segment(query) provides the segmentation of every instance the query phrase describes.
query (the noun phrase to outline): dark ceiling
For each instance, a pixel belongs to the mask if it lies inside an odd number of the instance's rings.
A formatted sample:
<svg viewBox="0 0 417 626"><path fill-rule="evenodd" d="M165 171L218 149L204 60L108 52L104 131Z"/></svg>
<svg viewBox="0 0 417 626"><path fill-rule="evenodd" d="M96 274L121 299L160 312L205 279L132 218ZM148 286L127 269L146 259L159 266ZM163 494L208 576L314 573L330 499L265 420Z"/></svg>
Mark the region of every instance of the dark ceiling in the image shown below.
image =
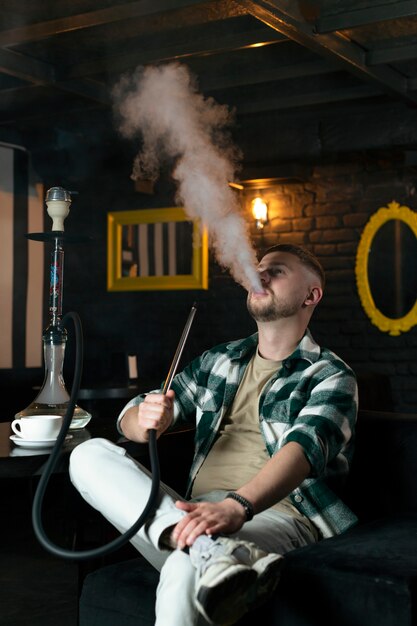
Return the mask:
<svg viewBox="0 0 417 626"><path fill-rule="evenodd" d="M47 143L50 126L60 127L70 133L73 128L81 128L111 111L111 89L123 73L144 65L178 60L186 63L197 76L201 92L235 108L238 118L253 128L252 140L264 120L296 115L320 118L324 112L355 108L364 111L391 111L382 116L379 130L373 114L368 118L376 127L373 134L383 133L388 119L392 120L391 129L405 117L414 121L417 101L417 0L411 0L171 0L0 0L0 140L12 142L35 136ZM412 149L417 142L417 125L414 131L403 131L401 142ZM355 134L361 134L360 124Z"/></svg>

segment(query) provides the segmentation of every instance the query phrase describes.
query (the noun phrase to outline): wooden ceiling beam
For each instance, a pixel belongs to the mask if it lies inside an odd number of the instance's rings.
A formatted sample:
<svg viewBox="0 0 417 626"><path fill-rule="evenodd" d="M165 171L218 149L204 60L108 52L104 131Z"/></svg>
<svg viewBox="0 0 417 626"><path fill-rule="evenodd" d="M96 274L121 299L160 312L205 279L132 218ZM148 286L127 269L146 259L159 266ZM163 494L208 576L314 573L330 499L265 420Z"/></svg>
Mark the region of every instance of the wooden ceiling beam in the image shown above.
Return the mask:
<svg viewBox="0 0 417 626"><path fill-rule="evenodd" d="M30 57L8 50L0 50L0 71L8 75L39 85L46 85L55 81L55 70L53 66Z"/></svg>
<svg viewBox="0 0 417 626"><path fill-rule="evenodd" d="M64 33L118 22L135 18L153 15L167 11L187 8L200 5L209 5L215 3L205 0L175 0L175 7L172 0L138 0L134 2L117 5L102 9L33 24L29 24L0 32L0 47L13 46L29 42L37 41ZM232 6L235 2L229 2Z"/></svg>
<svg viewBox="0 0 417 626"><path fill-rule="evenodd" d="M337 66L333 63L320 59L310 61L297 63L289 65L272 67L261 67L257 70L252 69L249 71L234 72L212 75L201 75L199 83L203 91L215 91L237 87L244 85L255 85L267 82L275 82L289 79L326 74L330 72L337 71Z"/></svg>
<svg viewBox="0 0 417 626"><path fill-rule="evenodd" d="M115 55L106 58L83 62L70 67L65 74L65 79L69 79L84 76L90 76L102 73L110 74L128 70L138 66L153 63L188 58L186 57L217 55L232 50L242 49L257 45L282 42L288 40L285 36L269 28L245 30L216 38L212 36L200 37L196 40L190 39L187 43L183 43L161 48L157 45L134 53Z"/></svg>
<svg viewBox="0 0 417 626"><path fill-rule="evenodd" d="M339 33L323 34L316 33L314 24L307 22L293 0L239 0L244 7L257 19L294 41L325 57L336 59L341 66L362 79L370 80L381 86L386 92L395 94L414 106L417 102L417 97L409 92L407 79L394 69L387 66L372 67L366 64L366 52L360 47Z"/></svg>
<svg viewBox="0 0 417 626"><path fill-rule="evenodd" d="M55 68L51 65L12 51L0 49L0 72L28 82L28 86L19 88L12 89L0 90L3 98L6 93L10 96L11 93L17 94L24 91L32 86L54 86L62 90L77 94L94 101L108 105L112 102L107 87L97 81L93 81L88 79L72 80L57 82Z"/></svg>
<svg viewBox="0 0 417 626"><path fill-rule="evenodd" d="M403 61L416 59L417 55L417 44L406 45L391 47L387 47L371 50L367 53L366 57L368 65L373 66L383 64Z"/></svg>
<svg viewBox="0 0 417 626"><path fill-rule="evenodd" d="M237 115L243 115L264 113L269 111L289 109L300 107L304 108L318 105L369 98L381 95L382 90L375 85L367 84L358 84L356 87L340 88L336 90L331 89L329 90L310 91L306 93L286 95L278 95L270 98L266 98L259 101L249 100L240 104L235 104Z"/></svg>
<svg viewBox="0 0 417 626"><path fill-rule="evenodd" d="M58 82L54 85L59 89L78 95L103 105L108 106L112 106L112 100L110 90L104 84L92 79L85 78L77 80L76 79Z"/></svg>
<svg viewBox="0 0 417 626"><path fill-rule="evenodd" d="M315 29L317 33L321 34L371 25L380 22L417 16L417 4L415 0L404 0L394 2L390 4L380 4L369 7L355 9L332 15L326 15L318 19L315 23Z"/></svg>

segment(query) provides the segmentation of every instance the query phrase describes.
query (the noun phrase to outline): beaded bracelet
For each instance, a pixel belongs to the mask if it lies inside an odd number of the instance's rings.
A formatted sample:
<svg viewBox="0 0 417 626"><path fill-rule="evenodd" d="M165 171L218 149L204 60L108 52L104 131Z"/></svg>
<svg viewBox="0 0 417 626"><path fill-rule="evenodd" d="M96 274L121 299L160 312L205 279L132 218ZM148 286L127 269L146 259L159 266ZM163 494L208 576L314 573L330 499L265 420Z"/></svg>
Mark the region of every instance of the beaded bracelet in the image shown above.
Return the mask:
<svg viewBox="0 0 417 626"><path fill-rule="evenodd" d="M229 498L233 499L242 505L245 511L247 521L249 521L253 519L254 515L254 510L252 505L247 499L240 495L235 492L229 492L225 497L225 499Z"/></svg>

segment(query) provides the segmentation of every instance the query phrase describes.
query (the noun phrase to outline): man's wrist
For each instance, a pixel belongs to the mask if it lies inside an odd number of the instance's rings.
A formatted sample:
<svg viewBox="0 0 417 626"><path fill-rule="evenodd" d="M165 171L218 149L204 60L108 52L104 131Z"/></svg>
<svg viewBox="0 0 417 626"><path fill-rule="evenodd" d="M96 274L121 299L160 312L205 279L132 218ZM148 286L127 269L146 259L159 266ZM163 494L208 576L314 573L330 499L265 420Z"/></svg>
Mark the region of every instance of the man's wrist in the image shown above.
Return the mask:
<svg viewBox="0 0 417 626"><path fill-rule="evenodd" d="M245 512L246 516L246 521L252 520L254 516L254 509L252 503L245 498L239 494L235 492L228 492L224 499L230 498L241 504Z"/></svg>

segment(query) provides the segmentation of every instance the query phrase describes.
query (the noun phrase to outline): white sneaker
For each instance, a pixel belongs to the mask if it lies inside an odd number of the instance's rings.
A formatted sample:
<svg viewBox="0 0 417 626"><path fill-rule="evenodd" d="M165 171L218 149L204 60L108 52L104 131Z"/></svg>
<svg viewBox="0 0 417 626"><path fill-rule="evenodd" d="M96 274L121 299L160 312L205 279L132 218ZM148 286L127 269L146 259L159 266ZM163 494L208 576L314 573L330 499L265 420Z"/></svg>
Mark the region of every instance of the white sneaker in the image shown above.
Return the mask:
<svg viewBox="0 0 417 626"><path fill-rule="evenodd" d="M195 600L197 608L207 621L214 624L232 624L250 609L261 604L272 594L278 583L283 559L281 555L265 552L250 542L223 537L215 539L201 536L189 550L191 561L197 570L196 581Z"/></svg>

